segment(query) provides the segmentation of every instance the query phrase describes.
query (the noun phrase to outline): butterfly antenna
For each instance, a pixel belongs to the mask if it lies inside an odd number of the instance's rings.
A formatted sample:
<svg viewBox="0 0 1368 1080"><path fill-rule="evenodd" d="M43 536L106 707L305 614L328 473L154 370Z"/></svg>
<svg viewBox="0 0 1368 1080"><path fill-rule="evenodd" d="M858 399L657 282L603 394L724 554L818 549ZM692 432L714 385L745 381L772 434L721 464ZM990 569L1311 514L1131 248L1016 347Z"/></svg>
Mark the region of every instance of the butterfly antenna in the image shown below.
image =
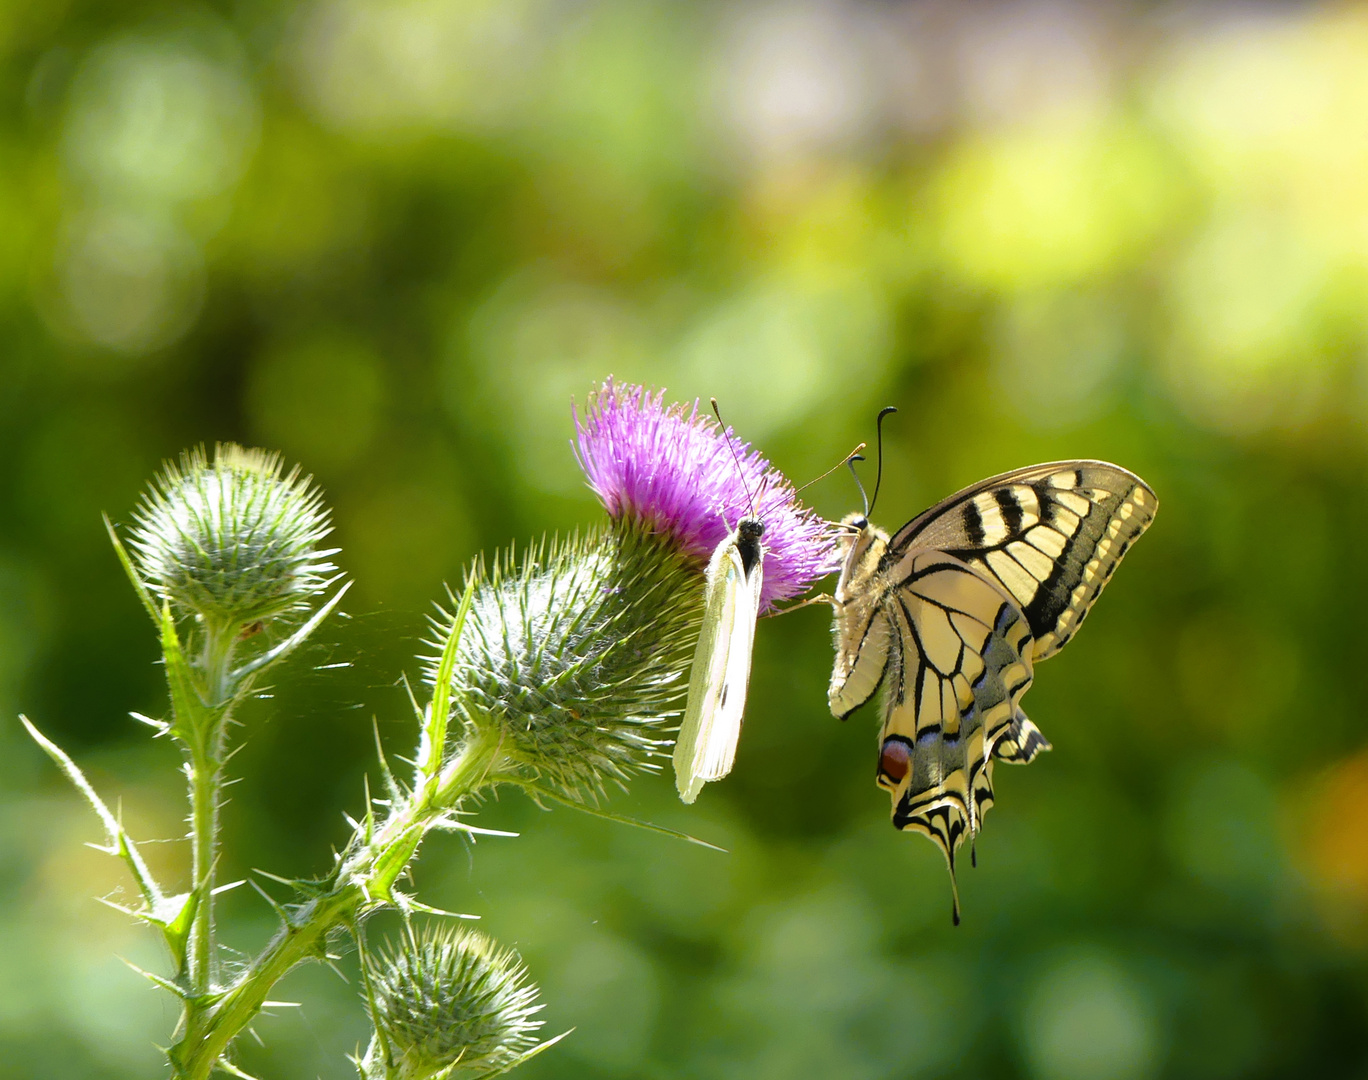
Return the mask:
<svg viewBox="0 0 1368 1080"><path fill-rule="evenodd" d="M868 519L870 504L867 494L859 477L854 465L855 461L864 461L865 459L861 454L853 454L847 459L846 464L849 468L859 491L861 495L864 508L864 515L866 522Z"/></svg>
<svg viewBox="0 0 1368 1080"><path fill-rule="evenodd" d="M876 483L873 497L870 501L865 515L867 519L877 500L881 484L883 459L882 448L882 424L885 417L898 411L896 407L886 406L879 412L876 423L878 453L877 458L878 462L876 477Z"/></svg>
<svg viewBox="0 0 1368 1080"><path fill-rule="evenodd" d="M718 404L715 398L710 398L712 409L722 428L723 434L734 461L750 506L752 519L758 517L755 501L751 495L745 479L744 471L741 466L732 441L730 433L720 415Z"/></svg>
<svg viewBox="0 0 1368 1080"><path fill-rule="evenodd" d="M853 460L863 460L859 453L867 446L863 441L840 462L828 469L824 473L794 489L793 494L797 494L828 476Z"/></svg>

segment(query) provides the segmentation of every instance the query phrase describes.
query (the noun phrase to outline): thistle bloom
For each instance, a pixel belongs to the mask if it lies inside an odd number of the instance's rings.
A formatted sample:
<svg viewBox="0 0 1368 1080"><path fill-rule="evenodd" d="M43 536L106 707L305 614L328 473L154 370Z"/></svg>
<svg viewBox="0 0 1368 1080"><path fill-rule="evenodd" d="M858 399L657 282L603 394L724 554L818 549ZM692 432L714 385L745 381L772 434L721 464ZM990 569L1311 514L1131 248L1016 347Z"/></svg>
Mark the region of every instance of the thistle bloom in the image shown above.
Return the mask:
<svg viewBox="0 0 1368 1080"><path fill-rule="evenodd" d="M592 487L613 520L638 521L650 531L671 537L687 557L703 565L741 517L757 516L765 526L762 610L806 591L816 579L835 570L833 534L825 522L798 502L792 484L760 454L694 405L665 405L663 391L652 394L643 387L619 386L610 380L591 398L583 421L576 415L576 453Z"/></svg>

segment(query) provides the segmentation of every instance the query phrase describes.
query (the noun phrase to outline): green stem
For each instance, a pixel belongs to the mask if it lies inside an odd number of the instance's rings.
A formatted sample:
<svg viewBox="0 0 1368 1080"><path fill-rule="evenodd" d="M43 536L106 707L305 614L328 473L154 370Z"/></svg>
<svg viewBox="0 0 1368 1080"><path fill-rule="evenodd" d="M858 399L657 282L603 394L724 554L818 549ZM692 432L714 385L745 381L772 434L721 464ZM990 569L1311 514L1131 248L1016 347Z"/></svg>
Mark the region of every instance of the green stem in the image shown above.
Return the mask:
<svg viewBox="0 0 1368 1080"><path fill-rule="evenodd" d="M192 887L199 897L193 918L188 961L189 983L194 993L203 994L210 989L212 980L214 924L213 913L214 863L217 845L220 774L217 765L201 744L193 748L189 780L190 784L192 856Z"/></svg>
<svg viewBox="0 0 1368 1080"><path fill-rule="evenodd" d="M222 784L225 732L234 695L230 669L237 636L233 629L212 628L206 633L201 665L206 707L190 744L191 766L189 773L191 811L192 887L198 897L192 924L188 962L188 978L193 994L205 994L213 989L216 977L214 901Z"/></svg>
<svg viewBox="0 0 1368 1080"><path fill-rule="evenodd" d="M292 911L286 923L233 986L204 1009L189 1006L183 1038L169 1053L179 1080L205 1080L232 1041L259 1011L277 981L303 960L322 955L328 933L356 918L365 909L389 901L394 883L410 863L426 831L467 796L492 782L491 774L499 753L498 738L481 732L467 741L441 774L439 783L426 784L365 843L336 870L330 891Z"/></svg>
<svg viewBox="0 0 1368 1080"><path fill-rule="evenodd" d="M354 916L363 899L362 891L357 884L339 886L326 896L307 904L277 934L233 987L222 996L212 1008L190 1019L184 1036L171 1053L177 1077L186 1080L206 1080L232 1041L259 1011L275 983L303 960L320 953L326 936L331 930Z"/></svg>

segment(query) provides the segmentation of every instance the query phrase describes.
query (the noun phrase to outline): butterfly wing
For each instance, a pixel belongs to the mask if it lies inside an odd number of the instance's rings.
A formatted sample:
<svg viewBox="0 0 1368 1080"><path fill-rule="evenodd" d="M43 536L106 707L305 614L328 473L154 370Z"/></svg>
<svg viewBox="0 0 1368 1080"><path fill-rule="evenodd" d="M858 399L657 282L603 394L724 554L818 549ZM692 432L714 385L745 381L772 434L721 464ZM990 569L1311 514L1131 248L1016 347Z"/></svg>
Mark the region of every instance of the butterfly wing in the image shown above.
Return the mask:
<svg viewBox="0 0 1368 1080"><path fill-rule="evenodd" d="M872 697L881 685L888 667L888 647L894 630L879 593L871 590L836 609L836 662L832 666L832 681L826 692L826 700L837 720L843 720Z"/></svg>
<svg viewBox="0 0 1368 1080"><path fill-rule="evenodd" d="M954 880L955 855L966 836L975 835L992 800L993 755L1004 739L1016 738L1009 760L1021 760L1025 740L1017 719L1029 725L1018 703L1033 679L1033 640L1027 620L1009 593L989 577L957 559L932 551L923 551L905 561L901 573L890 581L883 610L897 637L889 656L878 781L892 796L894 825L927 836L941 848ZM1031 756L1045 745L1042 738L1031 747Z"/></svg>
<svg viewBox="0 0 1368 1080"><path fill-rule="evenodd" d="M1100 461L1067 461L1034 466L993 477L960 492L914 518L895 535L888 546L892 557L905 558L927 548L949 554L992 577L1010 594L1028 621L1035 642L1034 660L1045 659L1059 650L1075 632L1130 545L1152 522L1158 503L1153 491L1139 477L1117 466Z"/></svg>
<svg viewBox="0 0 1368 1080"><path fill-rule="evenodd" d="M746 699L754 634L759 607L763 560L756 560L748 576L734 535L720 544L709 564L706 581L704 618L692 666L686 707L673 757L677 788L683 802L692 803L705 782L723 778L732 768Z"/></svg>

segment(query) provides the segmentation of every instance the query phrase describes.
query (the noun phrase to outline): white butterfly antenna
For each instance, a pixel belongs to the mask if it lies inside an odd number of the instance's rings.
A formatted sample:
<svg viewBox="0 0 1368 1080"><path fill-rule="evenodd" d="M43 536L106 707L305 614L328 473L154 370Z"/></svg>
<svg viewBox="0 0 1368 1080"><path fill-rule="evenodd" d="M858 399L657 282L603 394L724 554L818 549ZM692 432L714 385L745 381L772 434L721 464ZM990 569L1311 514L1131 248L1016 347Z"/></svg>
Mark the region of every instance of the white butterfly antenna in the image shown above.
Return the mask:
<svg viewBox="0 0 1368 1080"><path fill-rule="evenodd" d="M709 399L712 409L722 429L722 433L730 451L737 469L742 485L750 505L752 519L758 519L758 513L755 501L750 492L745 478L744 471L741 466L728 428L720 415L719 407L715 397Z"/></svg>
<svg viewBox="0 0 1368 1080"><path fill-rule="evenodd" d="M793 495L795 495L830 475L844 465L848 465L852 460L865 460L861 455L861 451L866 448L866 444L862 441L841 461L813 479L794 489Z"/></svg>
<svg viewBox="0 0 1368 1080"><path fill-rule="evenodd" d="M855 462L866 460L862 454L854 453L848 457L845 463L849 468L852 476L862 497L863 511L863 516L866 522L868 521L870 506L870 501L855 467Z"/></svg>

